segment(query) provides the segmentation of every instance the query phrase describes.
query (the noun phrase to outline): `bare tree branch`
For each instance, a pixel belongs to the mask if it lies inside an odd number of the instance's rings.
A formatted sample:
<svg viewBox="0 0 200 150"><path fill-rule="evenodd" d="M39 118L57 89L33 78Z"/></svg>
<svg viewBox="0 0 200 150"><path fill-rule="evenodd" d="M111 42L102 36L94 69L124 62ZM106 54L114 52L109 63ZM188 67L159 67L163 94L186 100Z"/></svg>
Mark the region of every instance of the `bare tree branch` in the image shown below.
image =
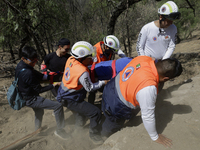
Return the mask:
<svg viewBox="0 0 200 150"><path fill-rule="evenodd" d="M195 11L194 7L190 4L189 0L186 0L186 2L187 2L189 6L193 11L194 17L195 15Z"/></svg>
<svg viewBox="0 0 200 150"><path fill-rule="evenodd" d="M17 14L21 14L21 12L14 6L8 1L6 0L2 0L8 5L9 5L10 8Z"/></svg>

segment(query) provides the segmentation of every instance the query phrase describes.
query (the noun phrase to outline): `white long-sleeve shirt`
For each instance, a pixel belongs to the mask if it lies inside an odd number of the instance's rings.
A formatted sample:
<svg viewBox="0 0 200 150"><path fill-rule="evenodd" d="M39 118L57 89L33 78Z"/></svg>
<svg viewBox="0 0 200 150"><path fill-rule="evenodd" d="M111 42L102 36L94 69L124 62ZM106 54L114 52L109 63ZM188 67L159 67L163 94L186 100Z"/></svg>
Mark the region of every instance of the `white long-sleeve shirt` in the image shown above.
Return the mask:
<svg viewBox="0 0 200 150"><path fill-rule="evenodd" d="M175 38L176 40L177 29L175 25L173 24L166 28L158 28L153 21L143 26L140 32L138 37L136 49L139 56L142 55L144 55L156 58L157 59L165 59L169 58L172 54L175 48Z"/></svg>
<svg viewBox="0 0 200 150"><path fill-rule="evenodd" d="M95 83L92 83L90 77L89 73L88 72L84 72L80 77L79 79L79 83L83 85L84 89L88 92L94 91L102 87L105 83L105 81L99 81Z"/></svg>
<svg viewBox="0 0 200 150"><path fill-rule="evenodd" d="M144 125L148 133L153 141L157 140L158 138L158 134L156 129L155 114L155 106L157 95L157 88L154 86L148 86L142 89L137 93L136 98L140 106L141 110L141 115L143 122Z"/></svg>

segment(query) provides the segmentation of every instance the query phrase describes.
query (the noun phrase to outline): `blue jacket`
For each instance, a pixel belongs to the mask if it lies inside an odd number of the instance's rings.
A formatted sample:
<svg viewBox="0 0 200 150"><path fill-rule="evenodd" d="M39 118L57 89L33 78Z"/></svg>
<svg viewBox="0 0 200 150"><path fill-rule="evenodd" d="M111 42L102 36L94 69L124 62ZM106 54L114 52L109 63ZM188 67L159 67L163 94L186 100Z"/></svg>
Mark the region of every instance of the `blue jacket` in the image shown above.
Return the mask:
<svg viewBox="0 0 200 150"><path fill-rule="evenodd" d="M129 120L132 116L132 109L126 106L120 99L117 91L115 85L115 78L113 78L108 82L104 88L104 89L102 97L102 103L101 110L105 113L118 119L122 119L121 118Z"/></svg>
<svg viewBox="0 0 200 150"><path fill-rule="evenodd" d="M116 75L122 70L123 70L123 68L133 59L129 57L125 57L123 58L117 59L117 60L103 61L99 63L96 64L94 69L95 71L95 77L99 79L97 80L110 80L113 76L113 71L115 71ZM113 67L112 64L114 61L115 61L115 63Z"/></svg>

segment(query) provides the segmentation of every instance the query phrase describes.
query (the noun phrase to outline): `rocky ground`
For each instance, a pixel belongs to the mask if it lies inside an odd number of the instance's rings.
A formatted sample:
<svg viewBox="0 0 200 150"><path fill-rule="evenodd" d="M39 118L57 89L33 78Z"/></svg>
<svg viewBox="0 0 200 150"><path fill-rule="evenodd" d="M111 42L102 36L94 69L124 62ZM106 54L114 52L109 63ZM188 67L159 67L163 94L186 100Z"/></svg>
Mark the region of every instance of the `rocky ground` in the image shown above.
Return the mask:
<svg viewBox="0 0 200 150"><path fill-rule="evenodd" d="M198 150L200 146L200 122L199 118L200 114L200 100L199 96L200 86L200 77L199 73L200 69L200 42L198 34L196 37L187 41L183 41L179 44L177 46L173 56L177 58L182 62L183 68L183 72L181 76L176 79L166 82L163 91L158 96L157 100L156 113L157 129L159 133L162 133L173 140L173 144L172 149L177 150L186 150L190 149L194 150ZM56 125L54 117L51 110L46 110L44 117L43 124L49 127L42 132L26 140L13 145L8 148L14 150L59 150L88 150L92 149L99 150L146 150L144 149L153 150L168 149L163 146L156 143L151 140L144 127L139 114L134 119L127 122L122 130L114 134L104 142L104 144L99 146L92 143L89 139L88 131L89 121L86 124L82 130L74 130L74 117L71 112L65 108L65 120L66 124L65 129L68 133L72 135L72 139L65 141L61 140L54 136L53 132L54 132ZM34 130L34 114L31 108L25 107L19 111L14 111L8 104L5 94L13 79L15 64L9 63L10 55L11 54L0 51L0 131L0 149L25 136L33 132ZM43 97L53 97L48 93L44 93ZM133 56L137 55L134 51Z"/></svg>

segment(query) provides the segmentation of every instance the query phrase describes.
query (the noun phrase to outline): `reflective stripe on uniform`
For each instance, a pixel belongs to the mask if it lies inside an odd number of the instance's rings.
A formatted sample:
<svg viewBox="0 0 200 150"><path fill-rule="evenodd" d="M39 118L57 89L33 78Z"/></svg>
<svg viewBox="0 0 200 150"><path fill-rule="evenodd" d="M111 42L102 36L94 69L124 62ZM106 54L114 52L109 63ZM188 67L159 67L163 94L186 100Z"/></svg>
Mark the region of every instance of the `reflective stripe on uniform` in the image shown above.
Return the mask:
<svg viewBox="0 0 200 150"><path fill-rule="evenodd" d="M83 86L82 88L78 90L72 89L68 89L68 88L64 86L63 82L61 82L61 85L60 85L62 89L66 92L73 93L73 92L77 92L83 89Z"/></svg>
<svg viewBox="0 0 200 150"><path fill-rule="evenodd" d="M119 73L115 78L115 86L119 97L122 102L128 107L132 109L133 109L137 108L131 103L127 101L126 101L121 92L119 83L120 75Z"/></svg>

